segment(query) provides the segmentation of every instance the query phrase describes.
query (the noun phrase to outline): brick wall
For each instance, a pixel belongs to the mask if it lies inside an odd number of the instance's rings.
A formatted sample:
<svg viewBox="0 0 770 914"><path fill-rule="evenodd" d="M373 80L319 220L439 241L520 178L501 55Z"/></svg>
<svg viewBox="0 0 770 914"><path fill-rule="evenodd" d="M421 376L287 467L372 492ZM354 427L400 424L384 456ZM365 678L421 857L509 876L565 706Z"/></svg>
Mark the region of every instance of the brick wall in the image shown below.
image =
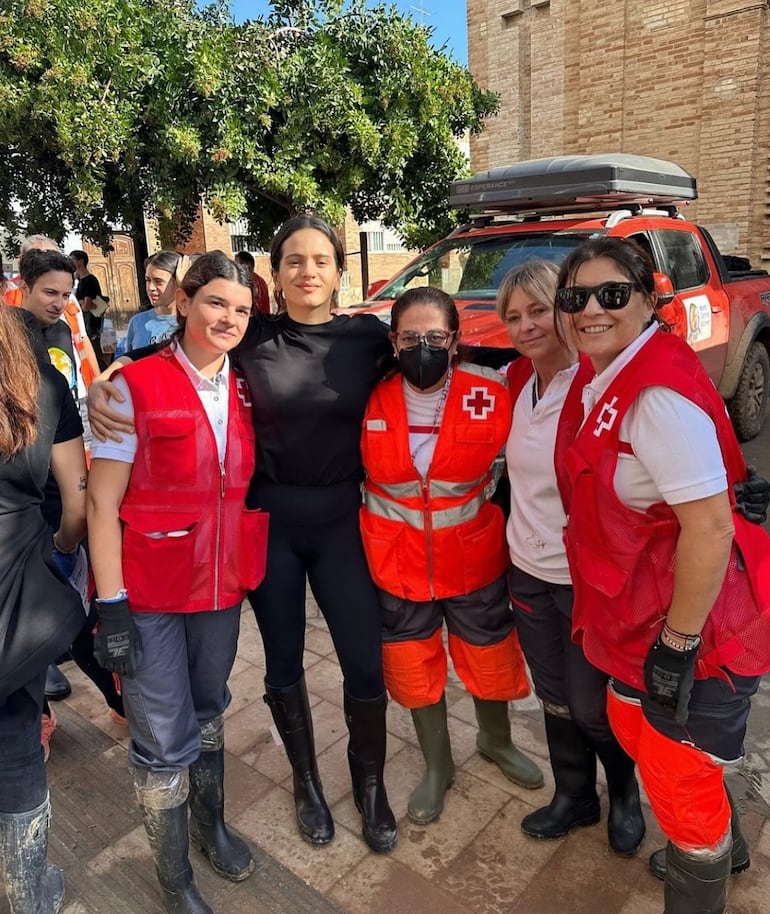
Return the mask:
<svg viewBox="0 0 770 914"><path fill-rule="evenodd" d="M526 159L567 153L626 152L671 159L696 174L701 200L686 211L689 218L724 227L723 237L737 239L733 252L748 254L756 265L770 265L770 220L768 216L768 149L770 145L770 88L761 63L770 13L762 0L588 0L468 0L469 67L480 84L501 94L501 111L480 137L471 137L471 161L475 171Z"/></svg>

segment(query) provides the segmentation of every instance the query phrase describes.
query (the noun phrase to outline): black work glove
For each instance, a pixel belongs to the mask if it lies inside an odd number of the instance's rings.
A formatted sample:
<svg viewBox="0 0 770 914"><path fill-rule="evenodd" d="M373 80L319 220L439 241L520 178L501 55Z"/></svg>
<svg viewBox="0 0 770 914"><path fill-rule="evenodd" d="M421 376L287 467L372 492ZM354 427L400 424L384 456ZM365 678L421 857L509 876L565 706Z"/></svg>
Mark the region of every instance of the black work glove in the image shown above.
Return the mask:
<svg viewBox="0 0 770 914"><path fill-rule="evenodd" d="M762 524L767 521L767 513L770 500L770 481L758 475L754 467L748 467L748 477L746 481L734 484L733 489L736 500L735 510L740 513L753 523Z"/></svg>
<svg viewBox="0 0 770 914"><path fill-rule="evenodd" d="M134 676L141 658L141 645L140 636L131 613L127 598L118 601L110 602L95 601L97 615L99 622L94 635L94 657L105 670L130 678Z"/></svg>
<svg viewBox="0 0 770 914"><path fill-rule="evenodd" d="M695 663L697 647L684 651L680 651L663 644L659 636L648 652L644 667L645 686L649 696L661 711L672 717L677 723L684 724L688 718L688 705L694 681Z"/></svg>

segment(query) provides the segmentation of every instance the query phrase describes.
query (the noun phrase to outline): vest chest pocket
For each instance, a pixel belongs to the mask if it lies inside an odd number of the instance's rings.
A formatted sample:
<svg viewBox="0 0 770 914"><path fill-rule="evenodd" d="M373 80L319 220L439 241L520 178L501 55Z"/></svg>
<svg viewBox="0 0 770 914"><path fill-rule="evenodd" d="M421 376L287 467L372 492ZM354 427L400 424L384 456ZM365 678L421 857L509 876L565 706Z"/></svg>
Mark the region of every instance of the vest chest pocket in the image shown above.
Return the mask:
<svg viewBox="0 0 770 914"><path fill-rule="evenodd" d="M196 483L201 455L197 454L196 439L196 417L190 414L172 417L147 417L146 422L146 449L148 468L153 480L177 488L190 486ZM206 422L205 417L200 416L197 421Z"/></svg>
<svg viewBox="0 0 770 914"><path fill-rule="evenodd" d="M191 514L177 514L171 511L141 510L126 506L121 510L121 519L124 525L122 559L124 581L130 600L138 606L160 610L183 605L189 598L193 572L199 517Z"/></svg>

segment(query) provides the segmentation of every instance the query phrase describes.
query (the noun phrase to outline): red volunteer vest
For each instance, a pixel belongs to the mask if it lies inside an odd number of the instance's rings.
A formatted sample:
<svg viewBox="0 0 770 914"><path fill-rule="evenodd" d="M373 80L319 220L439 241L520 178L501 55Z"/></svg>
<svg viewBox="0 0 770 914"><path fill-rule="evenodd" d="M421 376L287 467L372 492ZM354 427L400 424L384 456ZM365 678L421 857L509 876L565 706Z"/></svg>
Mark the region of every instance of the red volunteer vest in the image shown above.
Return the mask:
<svg viewBox="0 0 770 914"><path fill-rule="evenodd" d="M494 487L492 467L507 438L511 416L510 401L502 378L489 370L463 364L454 371L428 477L423 483L413 464L409 446L408 421L400 374L379 384L371 395L363 423L362 452L366 476L360 523L371 574L378 587L405 600L426 601L467 594L489 584L503 574L507 566L503 512L488 500Z"/></svg>
<svg viewBox="0 0 770 914"><path fill-rule="evenodd" d="M230 374L227 450L223 467L219 464L215 438L197 393L169 348L121 369L133 398L138 447L129 483L120 510L123 532L123 575L132 610L139 612L190 612L223 609L236 604L264 578L268 516L262 512L246 510L244 501L255 462L255 440L247 385L235 371Z"/></svg>
<svg viewBox="0 0 770 914"><path fill-rule="evenodd" d="M643 662L662 625L672 599L677 539L680 529L673 510L661 502L641 513L620 503L612 485L621 444L619 437L621 420L644 387L668 386L698 405L714 422L727 472L730 497L733 483L747 478L745 464L722 400L691 349L681 339L660 331L652 337L628 365L623 369L583 424L563 462L557 459L557 472L568 475L572 490L565 540L574 587L573 632L590 661L621 681L643 690ZM725 580L704 627L695 676L720 676L721 665L740 675L760 675L770 670L770 538L764 530L734 513L735 537ZM579 392L584 382L577 378L578 396L569 398L562 415L574 429L583 415Z"/></svg>

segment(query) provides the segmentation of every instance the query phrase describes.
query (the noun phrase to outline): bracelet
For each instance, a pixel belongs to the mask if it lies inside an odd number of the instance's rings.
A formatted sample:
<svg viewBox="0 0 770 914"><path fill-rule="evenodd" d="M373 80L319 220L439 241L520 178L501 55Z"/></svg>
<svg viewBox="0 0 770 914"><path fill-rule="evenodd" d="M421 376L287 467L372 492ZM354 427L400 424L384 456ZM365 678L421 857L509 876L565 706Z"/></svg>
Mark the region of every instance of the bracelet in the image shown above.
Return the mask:
<svg viewBox="0 0 770 914"><path fill-rule="evenodd" d="M126 589L120 589L114 596L105 598L96 597L96 604L104 604L117 603L127 599L128 594Z"/></svg>
<svg viewBox="0 0 770 914"><path fill-rule="evenodd" d="M56 550L60 553L66 555L71 555L77 552L79 547L79 542L71 549L64 549L60 547L57 543L57 537L54 533L53 540L53 545Z"/></svg>
<svg viewBox="0 0 770 914"><path fill-rule="evenodd" d="M666 621L661 631L660 636L663 643L676 650L682 651L686 651L694 649L700 645L701 639L700 634L685 634L671 628Z"/></svg>

